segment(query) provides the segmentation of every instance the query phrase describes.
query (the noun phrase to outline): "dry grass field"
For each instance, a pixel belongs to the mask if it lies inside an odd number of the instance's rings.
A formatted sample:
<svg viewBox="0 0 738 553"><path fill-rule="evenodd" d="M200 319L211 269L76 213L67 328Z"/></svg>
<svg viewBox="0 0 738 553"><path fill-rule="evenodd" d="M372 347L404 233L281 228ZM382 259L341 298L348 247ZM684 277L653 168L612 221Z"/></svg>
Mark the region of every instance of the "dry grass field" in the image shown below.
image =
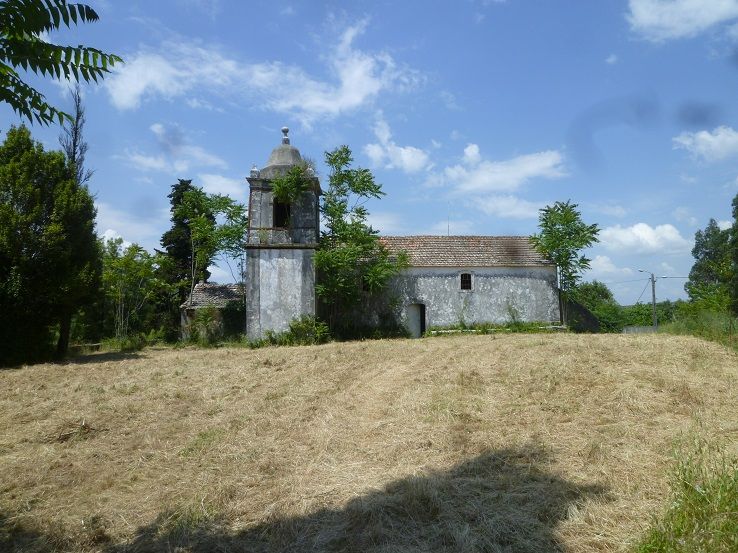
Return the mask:
<svg viewBox="0 0 738 553"><path fill-rule="evenodd" d="M674 444L695 434L724 443L732 453L738 446L738 358L722 346L686 337L598 335L492 335L346 343L294 348L146 350L135 354L97 354L62 365L43 365L0 371L0 551L145 551L429 551L541 552L629 551L664 504Z"/></svg>

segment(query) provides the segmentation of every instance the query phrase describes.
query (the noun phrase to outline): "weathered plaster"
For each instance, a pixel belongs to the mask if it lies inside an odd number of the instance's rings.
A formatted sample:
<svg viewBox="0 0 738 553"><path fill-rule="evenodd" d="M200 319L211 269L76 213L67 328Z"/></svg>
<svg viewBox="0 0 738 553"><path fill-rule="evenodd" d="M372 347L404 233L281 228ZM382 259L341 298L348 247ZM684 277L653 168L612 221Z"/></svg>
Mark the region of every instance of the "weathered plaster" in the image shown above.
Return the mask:
<svg viewBox="0 0 738 553"><path fill-rule="evenodd" d="M266 331L282 332L287 330L291 321L305 315L315 315L314 271L313 260L314 250L310 248L295 249L289 248L254 248L247 251L247 335L249 339L258 339L263 337Z"/></svg>
<svg viewBox="0 0 738 553"><path fill-rule="evenodd" d="M418 323L408 319L408 312L412 318L417 311L413 304L425 304L426 328L450 326L459 324L490 323L502 324L514 320L529 322L537 321L558 322L560 318L555 268L551 267L447 268L416 268L405 270L390 282L387 297L394 299L394 315L412 331L418 328ZM472 290L460 290L460 273L472 273ZM374 308L370 323L378 324L381 311L387 312L386 304L380 301Z"/></svg>

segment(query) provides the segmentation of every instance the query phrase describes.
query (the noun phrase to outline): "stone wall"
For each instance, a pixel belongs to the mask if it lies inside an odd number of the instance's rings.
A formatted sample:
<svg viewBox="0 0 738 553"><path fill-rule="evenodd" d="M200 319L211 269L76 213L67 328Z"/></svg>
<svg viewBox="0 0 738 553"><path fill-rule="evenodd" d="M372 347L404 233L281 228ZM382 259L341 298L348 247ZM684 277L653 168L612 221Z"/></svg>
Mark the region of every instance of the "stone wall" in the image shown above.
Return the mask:
<svg viewBox="0 0 738 553"><path fill-rule="evenodd" d="M560 319L558 293L556 287L556 273L553 267L526 268L503 267L499 268L409 268L390 283L386 301L379 301L370 307L368 324L379 324L381 319L391 313L411 331L420 327L417 321L411 320L420 311L413 305L420 304L425 306L425 328L436 327L446 327L460 324L489 323L503 324L515 320L526 322L542 321L559 323ZM472 290L460 290L460 273L470 273L472 277Z"/></svg>
<svg viewBox="0 0 738 553"><path fill-rule="evenodd" d="M246 292L247 296L247 335L249 339L261 339L266 331L282 332L287 330L291 321L305 315L315 315L315 274L313 262L314 249L271 246L267 248L251 248L247 250Z"/></svg>

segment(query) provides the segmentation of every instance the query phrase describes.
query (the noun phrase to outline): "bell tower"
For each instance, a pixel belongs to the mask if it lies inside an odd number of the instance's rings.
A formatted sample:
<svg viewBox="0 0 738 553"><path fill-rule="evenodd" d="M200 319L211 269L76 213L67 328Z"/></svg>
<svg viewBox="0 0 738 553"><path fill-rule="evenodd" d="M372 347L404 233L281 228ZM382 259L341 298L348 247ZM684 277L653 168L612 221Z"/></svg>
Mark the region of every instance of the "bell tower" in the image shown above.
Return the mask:
<svg viewBox="0 0 738 553"><path fill-rule="evenodd" d="M287 330L291 321L306 315L315 316L315 271L313 260L319 237L319 181L310 168L305 169L312 185L296 200L289 204L279 202L274 196L272 186L273 180L287 173L292 167L304 165L299 150L290 144L289 129L284 126L282 143L273 150L265 167L259 171L254 165L247 180L249 184L249 217L246 241L246 332L249 339L262 339L266 331L281 332Z"/></svg>

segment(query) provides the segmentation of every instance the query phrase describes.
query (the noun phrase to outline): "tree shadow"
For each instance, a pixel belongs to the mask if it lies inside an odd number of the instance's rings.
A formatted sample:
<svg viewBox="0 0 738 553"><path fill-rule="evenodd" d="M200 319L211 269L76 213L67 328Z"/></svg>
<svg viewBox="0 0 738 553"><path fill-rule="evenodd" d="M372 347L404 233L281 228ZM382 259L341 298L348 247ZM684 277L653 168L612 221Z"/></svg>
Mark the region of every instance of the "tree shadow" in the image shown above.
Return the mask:
<svg viewBox="0 0 738 553"><path fill-rule="evenodd" d="M138 529L135 536L128 543L111 545L105 551L109 553L155 552L177 550L201 553L215 551L281 552L419 551L550 552L565 551L553 532L557 525L566 518L570 508L588 497L606 495L604 486L575 484L545 470L548 459L544 451L535 446L486 452L451 469L403 478L352 500L341 509L322 509L304 516L277 518L242 531L228 530L226 520L192 521L164 512L151 524Z"/></svg>
<svg viewBox="0 0 738 553"><path fill-rule="evenodd" d="M566 551L555 535L556 526L566 519L571 507L580 504L589 497L606 497L607 489L597 484L574 484L546 470L549 458L540 447L524 447L489 451L445 471L430 472L393 481L384 487L351 500L343 508L325 508L304 516L277 517L241 531L230 528L225 517L206 517L187 510L162 512L153 523L138 528L133 537L125 542L113 543L100 519L89 524L85 534L72 536L53 526L46 534L20 525L17 519L0 515L0 549L11 552L100 551L107 553L140 553L168 551L201 553L237 551L260 553L285 552L426 552L469 551L514 553Z"/></svg>
<svg viewBox="0 0 738 553"><path fill-rule="evenodd" d="M111 361L120 361L138 359L144 356L138 352L132 351L130 352L100 352L81 354L60 362L62 364L70 364L68 365L99 363Z"/></svg>

